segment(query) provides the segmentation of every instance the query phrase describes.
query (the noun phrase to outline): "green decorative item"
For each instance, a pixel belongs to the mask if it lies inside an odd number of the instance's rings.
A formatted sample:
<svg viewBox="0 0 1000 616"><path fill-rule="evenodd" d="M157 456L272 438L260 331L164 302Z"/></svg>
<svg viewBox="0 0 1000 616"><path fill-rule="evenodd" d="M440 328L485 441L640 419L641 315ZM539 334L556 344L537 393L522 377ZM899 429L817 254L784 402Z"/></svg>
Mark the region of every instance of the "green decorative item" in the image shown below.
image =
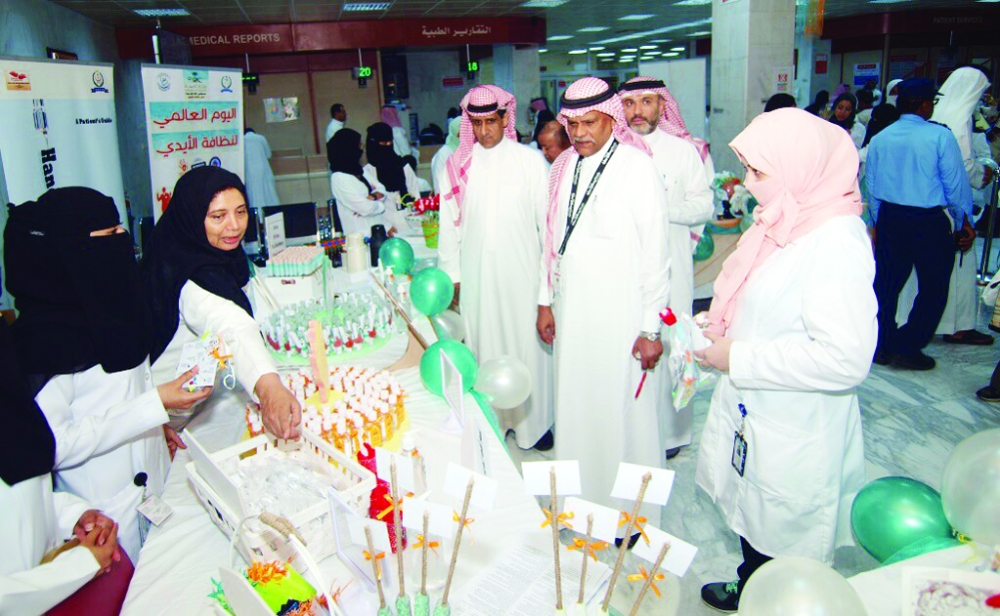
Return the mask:
<svg viewBox="0 0 1000 616"><path fill-rule="evenodd" d="M851 511L851 521L853 530L858 542L866 551L880 562L884 562L898 552L916 542L933 538L951 539L952 529L944 514L940 493L920 482L906 477L885 477L868 483L856 496Z"/></svg>
<svg viewBox="0 0 1000 616"><path fill-rule="evenodd" d="M410 292L413 303L417 310L428 317L432 317L446 310L450 305L454 296L454 284L446 272L435 267L422 270L413 277L410 287Z"/></svg>
<svg viewBox="0 0 1000 616"><path fill-rule="evenodd" d="M422 228L425 240L425 243L428 248L438 248L439 228L439 220L435 219L433 220L424 220L422 223Z"/></svg>
<svg viewBox="0 0 1000 616"><path fill-rule="evenodd" d="M392 266L394 274L401 275L409 274L415 262L414 252L412 247L406 240L397 237L386 240L379 249L379 262L386 267Z"/></svg>
<svg viewBox="0 0 1000 616"><path fill-rule="evenodd" d="M708 259L714 252L714 241L706 226L706 229L701 237L696 247L693 257L694 261L703 261Z"/></svg>
<svg viewBox="0 0 1000 616"><path fill-rule="evenodd" d="M724 235L737 234L741 233L742 217L737 216L734 218L712 221L706 224L706 233L713 235Z"/></svg>
<svg viewBox="0 0 1000 616"><path fill-rule="evenodd" d="M894 554L882 563L882 566L887 566L903 560L905 560L931 552L959 546L961 542L954 538L930 537L917 541L905 547Z"/></svg>
<svg viewBox="0 0 1000 616"><path fill-rule="evenodd" d="M387 607L383 607L378 610L377 615L378 616L393 616L391 609Z"/></svg>
<svg viewBox="0 0 1000 616"><path fill-rule="evenodd" d="M444 605L439 605L434 608L433 616L450 616L451 614L450 610L450 606Z"/></svg>
<svg viewBox="0 0 1000 616"><path fill-rule="evenodd" d="M420 373L422 382L428 390L439 396L443 396L443 388L440 353L445 353L461 374L463 379L463 388L466 393L473 389L478 373L478 367L475 356L470 349L461 343L449 339L445 339L435 343L426 349L420 361Z"/></svg>
<svg viewBox="0 0 1000 616"><path fill-rule="evenodd" d="M396 608L396 616L412 616L411 604L408 596L403 596L401 597L397 597L395 604Z"/></svg>
<svg viewBox="0 0 1000 616"><path fill-rule="evenodd" d="M425 594L416 594L414 601L414 616L430 616L430 605L429 596Z"/></svg>

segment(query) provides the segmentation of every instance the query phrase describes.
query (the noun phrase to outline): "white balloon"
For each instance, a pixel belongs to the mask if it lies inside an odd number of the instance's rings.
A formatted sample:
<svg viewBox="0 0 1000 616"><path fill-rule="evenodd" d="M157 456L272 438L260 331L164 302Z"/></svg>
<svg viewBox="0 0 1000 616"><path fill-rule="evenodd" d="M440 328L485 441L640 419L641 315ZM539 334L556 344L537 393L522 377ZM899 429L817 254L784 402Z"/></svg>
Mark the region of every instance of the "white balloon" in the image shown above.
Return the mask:
<svg viewBox="0 0 1000 616"><path fill-rule="evenodd" d="M857 593L846 579L827 565L808 558L789 556L779 556L761 566L748 580L740 597L738 615L744 616L866 616L867 611Z"/></svg>
<svg viewBox="0 0 1000 616"><path fill-rule="evenodd" d="M945 515L952 527L978 543L989 545L1000 544L1000 428L982 431L964 440L955 447L946 464L941 489L942 503Z"/></svg>
<svg viewBox="0 0 1000 616"><path fill-rule="evenodd" d="M458 313L450 309L442 312L430 318L440 338L443 338L442 333L446 336L457 341L462 342L466 335L466 328L464 318Z"/></svg>
<svg viewBox="0 0 1000 616"><path fill-rule="evenodd" d="M496 409L513 409L524 403L530 395L532 390L532 378L529 369L520 359L510 356L501 356L485 362L480 365L475 389L489 398L492 407Z"/></svg>

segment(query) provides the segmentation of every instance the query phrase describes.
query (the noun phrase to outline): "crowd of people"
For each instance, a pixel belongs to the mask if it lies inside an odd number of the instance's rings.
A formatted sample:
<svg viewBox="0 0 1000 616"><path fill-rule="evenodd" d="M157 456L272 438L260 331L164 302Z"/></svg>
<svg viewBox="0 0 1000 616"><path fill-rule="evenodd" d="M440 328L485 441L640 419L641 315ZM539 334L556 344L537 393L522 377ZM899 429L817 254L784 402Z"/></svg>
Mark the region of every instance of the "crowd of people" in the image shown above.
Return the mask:
<svg viewBox="0 0 1000 616"><path fill-rule="evenodd" d="M758 202L750 225L718 275L704 335L711 343L696 359L720 373L701 438L695 481L718 506L743 547L737 581L706 584L701 599L718 610L736 612L744 584L757 568L776 555L799 555L830 563L836 547L851 539L844 514L866 477L857 388L874 362L912 370L934 369L935 361L922 351L936 332L954 344L991 344L994 338L975 329L975 190L993 181L991 166L979 161L986 140L976 116L989 82L979 68L957 68L939 89L927 78L890 82L885 91L837 92L831 105L824 91L803 111L790 96L777 96L729 145L746 170L745 186ZM555 458L580 460L584 498L620 509L610 495L620 461L661 468L692 441L692 407L674 408L663 340L664 314L694 312L694 248L715 212L711 182L716 174L706 142L689 134L674 98L661 80L639 76L616 87L588 76L567 87L555 114L539 103L531 143L523 145L515 129L517 100L502 88L486 84L467 91L431 164L434 191L441 195L439 265L455 283L455 305L467 325L465 341L482 363L505 355L519 358L532 373L532 394L523 405L501 415L520 448L555 449ZM4 233L6 282L20 312L12 328L0 321L0 358L10 431L0 470L0 539L10 553L1 566L4 606L14 613L44 613L97 576L137 559L147 527L136 507L161 491L183 429L213 391L185 387L197 372L175 373L184 346L212 333L225 340L233 382L260 403L267 431L284 438L298 438L301 408L279 379L245 291L252 275L241 244L249 219L248 199L277 199L264 187L248 189L233 172L204 166L181 176L139 266L113 200L89 188L58 188L13 209ZM406 205L423 192L414 155L392 105L362 134L346 126L348 110L336 103L326 133L331 188L345 232L367 234L381 224L392 235L408 233ZM1000 401L1000 364L991 384L978 393L985 400ZM267 142L248 139L248 156L269 157ZM660 507L645 506L639 515L657 526ZM618 540L633 546L640 534Z"/></svg>

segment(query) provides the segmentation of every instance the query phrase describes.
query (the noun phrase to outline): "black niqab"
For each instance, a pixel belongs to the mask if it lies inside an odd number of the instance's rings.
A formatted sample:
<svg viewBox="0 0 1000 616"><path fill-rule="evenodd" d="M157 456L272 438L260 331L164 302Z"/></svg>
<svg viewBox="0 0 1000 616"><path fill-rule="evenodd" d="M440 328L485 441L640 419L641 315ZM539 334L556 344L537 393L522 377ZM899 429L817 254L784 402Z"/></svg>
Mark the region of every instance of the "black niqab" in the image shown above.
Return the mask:
<svg viewBox="0 0 1000 616"><path fill-rule="evenodd" d="M344 128L336 132L327 144L328 161L331 173L345 173L353 176L366 185L370 195L372 191L372 187L363 175L363 169L360 163L361 157L364 153L361 147L361 134L351 129Z"/></svg>
<svg viewBox="0 0 1000 616"><path fill-rule="evenodd" d="M366 149L368 160L376 169L379 182L390 192L396 192L403 194L407 193L404 168L407 162L395 152L392 144L393 138L392 128L388 124L380 122L372 125L367 129ZM383 145L379 142L389 142L389 145Z"/></svg>

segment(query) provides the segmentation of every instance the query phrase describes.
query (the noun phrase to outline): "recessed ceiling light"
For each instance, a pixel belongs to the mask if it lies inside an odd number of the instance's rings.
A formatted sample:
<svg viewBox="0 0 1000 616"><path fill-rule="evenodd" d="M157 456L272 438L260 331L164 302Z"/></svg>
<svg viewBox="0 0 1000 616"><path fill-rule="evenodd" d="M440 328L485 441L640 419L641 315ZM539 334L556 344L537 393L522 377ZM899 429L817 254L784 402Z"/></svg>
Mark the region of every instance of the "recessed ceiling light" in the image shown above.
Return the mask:
<svg viewBox="0 0 1000 616"><path fill-rule="evenodd" d="M661 55L664 53L660 51L648 51L644 53L644 55L651 56L656 56Z"/></svg>
<svg viewBox="0 0 1000 616"><path fill-rule="evenodd" d="M602 58L597 59L601 62L613 62L615 58L611 57L605 57L603 58Z"/></svg>
<svg viewBox="0 0 1000 616"><path fill-rule="evenodd" d="M671 42L671 39L653 39L649 42L654 43L663 44Z"/></svg>
<svg viewBox="0 0 1000 616"><path fill-rule="evenodd" d="M133 12L144 17L162 17L185 16L190 15L189 11L183 8L152 8L150 9L133 9Z"/></svg>
<svg viewBox="0 0 1000 616"><path fill-rule="evenodd" d="M1000 0L975 0L979 3L1000 3Z"/></svg>
<svg viewBox="0 0 1000 616"><path fill-rule="evenodd" d="M566 52L570 55L580 55L588 53L588 49L576 49Z"/></svg>
<svg viewBox="0 0 1000 616"><path fill-rule="evenodd" d="M611 58L615 57L615 52L603 52L601 53L597 53L596 56L602 58L606 58L610 57Z"/></svg>
<svg viewBox="0 0 1000 616"><path fill-rule="evenodd" d="M626 54L633 53L633 54L637 52L639 50L636 48L622 48L621 52Z"/></svg>
<svg viewBox="0 0 1000 616"><path fill-rule="evenodd" d="M656 17L652 14L630 14L618 18L619 21L640 21Z"/></svg>
<svg viewBox="0 0 1000 616"><path fill-rule="evenodd" d="M540 48L538 51L538 53L546 53L548 50L545 48Z"/></svg>
<svg viewBox="0 0 1000 616"><path fill-rule="evenodd" d="M635 61L635 57L621 57L620 59L619 57L619 62L626 63L630 63Z"/></svg>
<svg viewBox="0 0 1000 616"><path fill-rule="evenodd" d="M346 12L365 12L382 11L386 10L391 6L391 2L373 2L369 3L344 3L341 9Z"/></svg>
<svg viewBox="0 0 1000 616"><path fill-rule="evenodd" d="M527 8L552 8L560 6L566 3L569 0L529 0L520 6Z"/></svg>
<svg viewBox="0 0 1000 616"><path fill-rule="evenodd" d="M681 54L674 52L670 52L672 53L667 53L663 54L663 57L677 57Z"/></svg>
<svg viewBox="0 0 1000 616"><path fill-rule="evenodd" d="M602 46L593 46L587 48L591 51L602 51L606 49L606 47Z"/></svg>
<svg viewBox="0 0 1000 616"><path fill-rule="evenodd" d="M686 51L687 48L684 46L677 46L671 48L670 51L677 52L681 52Z"/></svg>
<svg viewBox="0 0 1000 616"><path fill-rule="evenodd" d="M571 35L555 35L547 37L547 41L559 41L568 40L574 37Z"/></svg>
<svg viewBox="0 0 1000 616"><path fill-rule="evenodd" d="M605 31L609 29L608 27L600 26L592 26L590 27L586 27L578 29L577 32L584 33L588 33L601 32Z"/></svg>
<svg viewBox="0 0 1000 616"><path fill-rule="evenodd" d="M913 1L911 0L869 0L869 3L874 4L890 4L903 3Z"/></svg>
<svg viewBox="0 0 1000 616"><path fill-rule="evenodd" d="M638 48L641 50L653 50L657 49L657 45L643 45Z"/></svg>
<svg viewBox="0 0 1000 616"><path fill-rule="evenodd" d="M652 56L640 56L640 61L649 61L657 59L656 57Z"/></svg>
<svg viewBox="0 0 1000 616"><path fill-rule="evenodd" d="M694 37L709 36L713 33L710 31L696 31L698 32L693 32L688 34L687 36L690 37ZM910 0L906 0L904 1L908 1Z"/></svg>
<svg viewBox="0 0 1000 616"><path fill-rule="evenodd" d="M674 3L674 6L700 6L707 5L711 4L712 0L683 0Z"/></svg>
<svg viewBox="0 0 1000 616"><path fill-rule="evenodd" d="M595 41L596 44L611 44L640 39L644 40L648 37L683 30L690 28L708 25L712 23L712 18L709 18L667 26L650 30L645 30L601 40ZM661 42L658 40L654 40L650 42Z"/></svg>

